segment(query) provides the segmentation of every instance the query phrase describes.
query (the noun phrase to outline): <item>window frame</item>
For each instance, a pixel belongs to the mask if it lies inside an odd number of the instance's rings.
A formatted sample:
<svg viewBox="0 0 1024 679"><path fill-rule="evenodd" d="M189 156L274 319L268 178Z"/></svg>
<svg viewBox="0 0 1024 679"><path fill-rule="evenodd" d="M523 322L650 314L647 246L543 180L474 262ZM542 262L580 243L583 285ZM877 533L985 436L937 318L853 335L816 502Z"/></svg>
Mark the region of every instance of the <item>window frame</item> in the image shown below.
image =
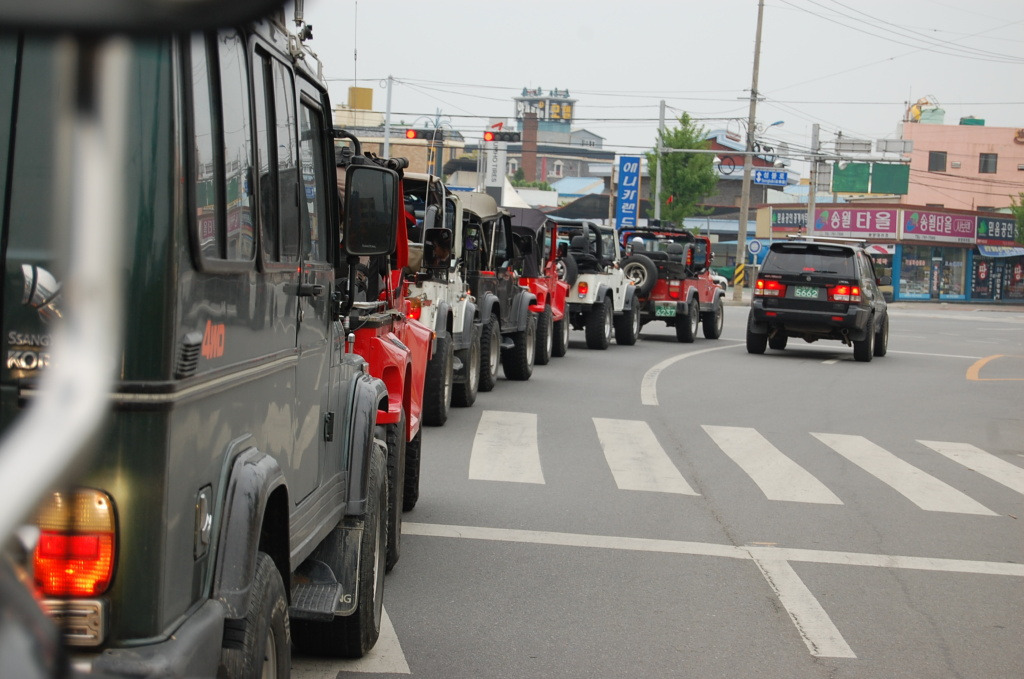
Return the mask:
<svg viewBox="0 0 1024 679"><path fill-rule="evenodd" d="M946 151L928 151L928 171L945 173L947 170L948 155Z"/></svg>
<svg viewBox="0 0 1024 679"><path fill-rule="evenodd" d="M997 174L998 157L998 153L979 153L979 174ZM990 169L988 169L990 164Z"/></svg>

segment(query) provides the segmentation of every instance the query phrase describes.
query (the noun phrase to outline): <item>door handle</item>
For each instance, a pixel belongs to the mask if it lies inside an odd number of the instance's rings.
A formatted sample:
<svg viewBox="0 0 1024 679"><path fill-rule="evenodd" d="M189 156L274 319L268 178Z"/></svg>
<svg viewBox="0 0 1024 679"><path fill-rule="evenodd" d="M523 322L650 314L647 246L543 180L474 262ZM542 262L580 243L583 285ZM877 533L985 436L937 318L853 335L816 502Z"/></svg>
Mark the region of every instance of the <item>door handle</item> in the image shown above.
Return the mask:
<svg viewBox="0 0 1024 679"><path fill-rule="evenodd" d="M314 284L304 283L299 285L297 295L300 297L316 297L322 295L324 291L324 286L321 284Z"/></svg>

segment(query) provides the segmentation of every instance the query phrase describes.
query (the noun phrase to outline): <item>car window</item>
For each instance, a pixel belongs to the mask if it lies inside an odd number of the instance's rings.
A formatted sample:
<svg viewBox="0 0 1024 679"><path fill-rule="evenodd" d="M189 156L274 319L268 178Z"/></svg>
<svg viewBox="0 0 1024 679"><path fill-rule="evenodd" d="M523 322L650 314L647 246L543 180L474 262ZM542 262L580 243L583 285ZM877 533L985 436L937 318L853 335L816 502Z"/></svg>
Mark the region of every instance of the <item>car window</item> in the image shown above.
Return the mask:
<svg viewBox="0 0 1024 679"><path fill-rule="evenodd" d="M853 251L847 248L833 247L811 244L787 244L783 246L773 246L763 266L763 271L782 274L825 273L848 277L856 277L856 268Z"/></svg>

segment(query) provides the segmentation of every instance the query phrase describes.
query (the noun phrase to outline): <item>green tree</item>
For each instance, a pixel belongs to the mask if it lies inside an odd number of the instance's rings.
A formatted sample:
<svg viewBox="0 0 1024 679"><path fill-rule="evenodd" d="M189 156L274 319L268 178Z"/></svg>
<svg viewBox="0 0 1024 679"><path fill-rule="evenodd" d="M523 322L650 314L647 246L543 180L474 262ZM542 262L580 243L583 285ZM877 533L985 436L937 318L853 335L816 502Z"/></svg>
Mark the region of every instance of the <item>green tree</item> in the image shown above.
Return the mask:
<svg viewBox="0 0 1024 679"><path fill-rule="evenodd" d="M1010 209L1016 221L1015 235L1015 239L1018 244L1024 245L1024 192L1018 194L1018 196L1015 200L1011 195L1011 205Z"/></svg>
<svg viewBox="0 0 1024 679"><path fill-rule="evenodd" d="M648 152L647 157L651 183L655 181L658 164L662 166L662 189L660 195L655 198L661 202L661 219L681 224L686 217L705 214L711 211L700 206L700 201L713 194L717 184L717 173L713 170L713 154L691 154L676 152L661 153ZM680 125L661 131L661 147L669 149L707 149L706 130L693 122L689 114L684 113L678 120ZM647 217L653 217L653 211L649 211Z"/></svg>

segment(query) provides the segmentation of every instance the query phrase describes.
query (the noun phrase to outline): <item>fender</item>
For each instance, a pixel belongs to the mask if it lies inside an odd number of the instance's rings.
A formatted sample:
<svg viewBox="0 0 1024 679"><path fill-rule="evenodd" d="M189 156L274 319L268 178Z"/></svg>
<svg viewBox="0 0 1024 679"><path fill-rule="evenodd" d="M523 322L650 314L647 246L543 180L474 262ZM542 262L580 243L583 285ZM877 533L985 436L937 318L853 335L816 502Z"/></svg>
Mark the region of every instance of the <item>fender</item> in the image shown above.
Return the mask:
<svg viewBox="0 0 1024 679"><path fill-rule="evenodd" d="M436 352L436 335L432 330L417 321L410 319L404 325L404 337L409 353L406 371L405 387L403 391L404 405L407 416L407 440L411 440L420 429L427 365ZM450 315L446 313L446 318Z"/></svg>
<svg viewBox="0 0 1024 679"><path fill-rule="evenodd" d="M475 303L467 301L462 319L462 325L461 329L452 329L457 331L455 334L456 339L455 350L467 349L471 344L477 316L477 307Z"/></svg>
<svg viewBox="0 0 1024 679"><path fill-rule="evenodd" d="M514 297L512 305L511 318L515 320L517 330L523 330L527 327L531 306L535 305L537 299L536 295L530 292L522 291Z"/></svg>
<svg viewBox="0 0 1024 679"><path fill-rule="evenodd" d="M632 310L633 305L638 297L638 291L636 286L630 285L627 290L624 301L623 310L628 311Z"/></svg>
<svg viewBox="0 0 1024 679"><path fill-rule="evenodd" d="M595 297L595 301L603 300L604 297L612 294L611 289L604 283L599 283L596 296Z"/></svg>
<svg viewBox="0 0 1024 679"><path fill-rule="evenodd" d="M388 392L383 382L364 373L354 379L346 409L348 428L349 486L345 514L351 516L365 513L369 468L368 463L373 446L378 411L387 407L388 399Z"/></svg>
<svg viewBox="0 0 1024 679"><path fill-rule="evenodd" d="M437 307L433 331L438 336L443 335L446 331L450 332L452 330L451 325L452 309L447 301L441 301L436 304Z"/></svg>
<svg viewBox="0 0 1024 679"><path fill-rule="evenodd" d="M566 311L567 298L570 287L563 281L559 280L556 285L550 296L552 300L551 306L553 313L553 318L556 322L564 318Z"/></svg>
<svg viewBox="0 0 1024 679"><path fill-rule="evenodd" d="M359 352L368 362L371 375L383 381L387 388L389 396L387 405L379 416L379 424L392 424L397 422L402 405L403 386L406 380L406 372L410 361L411 349L407 346L392 332L388 332L384 337L373 336L364 346L365 350Z"/></svg>
<svg viewBox="0 0 1024 679"><path fill-rule="evenodd" d="M492 312L496 314L500 321L501 317L501 311L499 302L497 296L492 293L488 292L479 300L479 308L480 312L479 319L482 324L486 323Z"/></svg>

